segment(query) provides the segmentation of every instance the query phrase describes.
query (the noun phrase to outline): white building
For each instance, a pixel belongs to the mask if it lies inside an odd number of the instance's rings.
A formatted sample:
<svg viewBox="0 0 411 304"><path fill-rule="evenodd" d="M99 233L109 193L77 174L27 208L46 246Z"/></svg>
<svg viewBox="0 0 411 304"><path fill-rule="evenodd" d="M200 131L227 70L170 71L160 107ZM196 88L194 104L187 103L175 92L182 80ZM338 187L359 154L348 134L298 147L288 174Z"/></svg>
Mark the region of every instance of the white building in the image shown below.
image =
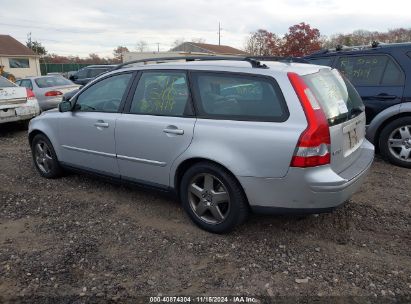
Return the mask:
<svg viewBox="0 0 411 304"><path fill-rule="evenodd" d="M4 65L4 71L8 73L12 74L17 78L22 78L32 76L41 76L40 63L40 56L35 54L32 50L21 43L12 37L8 35L0 35L0 65Z"/></svg>

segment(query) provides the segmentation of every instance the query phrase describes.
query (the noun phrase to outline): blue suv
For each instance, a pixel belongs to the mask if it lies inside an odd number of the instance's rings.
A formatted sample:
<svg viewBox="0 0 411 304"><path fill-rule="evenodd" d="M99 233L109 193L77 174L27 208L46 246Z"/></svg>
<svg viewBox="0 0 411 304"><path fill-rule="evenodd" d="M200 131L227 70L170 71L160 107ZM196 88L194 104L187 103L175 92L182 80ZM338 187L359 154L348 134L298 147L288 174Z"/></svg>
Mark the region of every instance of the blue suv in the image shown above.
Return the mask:
<svg viewBox="0 0 411 304"><path fill-rule="evenodd" d="M395 165L411 168L411 43L382 44L373 42L371 46L349 47L342 47L338 45L336 49L328 50L322 50L305 57L306 60L313 64L324 65L338 69L352 82L362 98L366 108L367 137L375 146L382 156Z"/></svg>

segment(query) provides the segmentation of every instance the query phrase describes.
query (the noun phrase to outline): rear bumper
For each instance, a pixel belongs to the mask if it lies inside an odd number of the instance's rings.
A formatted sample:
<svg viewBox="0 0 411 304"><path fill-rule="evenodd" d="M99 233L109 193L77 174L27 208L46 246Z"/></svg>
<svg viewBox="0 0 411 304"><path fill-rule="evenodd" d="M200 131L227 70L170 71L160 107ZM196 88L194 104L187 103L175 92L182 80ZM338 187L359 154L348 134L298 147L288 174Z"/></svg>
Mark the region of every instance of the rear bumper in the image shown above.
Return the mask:
<svg viewBox="0 0 411 304"><path fill-rule="evenodd" d="M57 108L58 104L61 103L63 97L59 96L55 98L50 98L42 100L39 100L39 104L42 111L45 111L53 108Z"/></svg>
<svg viewBox="0 0 411 304"><path fill-rule="evenodd" d="M287 174L284 178L268 178L238 177L238 178L244 189L252 209L257 212L272 213L316 213L329 211L337 207L347 201L361 186L371 166L374 156L374 146L366 140L364 140L359 157L351 166L338 174L332 170L330 166L321 166L309 169L295 168L290 168Z"/></svg>
<svg viewBox="0 0 411 304"><path fill-rule="evenodd" d="M20 106L6 109L0 109L0 123L2 123L20 121L28 120L38 115L39 115L40 111L39 105L38 105L37 101L28 101L27 103Z"/></svg>

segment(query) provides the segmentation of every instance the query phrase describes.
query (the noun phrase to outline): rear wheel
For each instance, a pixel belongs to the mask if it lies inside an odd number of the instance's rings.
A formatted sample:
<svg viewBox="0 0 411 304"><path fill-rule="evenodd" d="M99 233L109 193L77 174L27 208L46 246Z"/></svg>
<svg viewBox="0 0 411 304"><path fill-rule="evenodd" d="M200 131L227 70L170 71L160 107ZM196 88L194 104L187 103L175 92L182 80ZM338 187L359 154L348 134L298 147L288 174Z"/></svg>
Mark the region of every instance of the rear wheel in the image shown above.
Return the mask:
<svg viewBox="0 0 411 304"><path fill-rule="evenodd" d="M379 145L381 153L387 160L393 164L407 168L411 168L411 117L402 117L388 124L382 131L380 136Z"/></svg>
<svg viewBox="0 0 411 304"><path fill-rule="evenodd" d="M180 189L180 195L183 207L194 223L204 230L215 233L225 233L231 231L234 227L243 222L247 218L248 212L248 204L244 195L241 187L235 178L220 166L211 163L203 162L195 165L186 171L182 179Z"/></svg>
<svg viewBox="0 0 411 304"><path fill-rule="evenodd" d="M34 163L37 170L43 177L50 178L56 178L62 175L63 171L59 164L56 154L52 145L48 138L42 134L37 134L33 139L31 149Z"/></svg>

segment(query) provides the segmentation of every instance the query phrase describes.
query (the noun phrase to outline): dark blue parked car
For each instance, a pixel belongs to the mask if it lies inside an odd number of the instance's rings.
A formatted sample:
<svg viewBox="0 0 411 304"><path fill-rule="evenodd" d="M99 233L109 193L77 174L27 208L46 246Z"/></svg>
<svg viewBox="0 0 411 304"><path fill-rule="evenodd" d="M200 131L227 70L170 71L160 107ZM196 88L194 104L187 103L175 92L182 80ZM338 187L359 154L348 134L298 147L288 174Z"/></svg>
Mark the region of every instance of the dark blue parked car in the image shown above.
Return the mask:
<svg viewBox="0 0 411 304"><path fill-rule="evenodd" d="M305 57L310 63L330 66L338 69L352 82L361 96L366 107L367 127L367 137L387 160L396 165L411 168L411 43L382 44L373 43L372 46L350 47L338 47L332 50L322 50Z"/></svg>

